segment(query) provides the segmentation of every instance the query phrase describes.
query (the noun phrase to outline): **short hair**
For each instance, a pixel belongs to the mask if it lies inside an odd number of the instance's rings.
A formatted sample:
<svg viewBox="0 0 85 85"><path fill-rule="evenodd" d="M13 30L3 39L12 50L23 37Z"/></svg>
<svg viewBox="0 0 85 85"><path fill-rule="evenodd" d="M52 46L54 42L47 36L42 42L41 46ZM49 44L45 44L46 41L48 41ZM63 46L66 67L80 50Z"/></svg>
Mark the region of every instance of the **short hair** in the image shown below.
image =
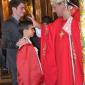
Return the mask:
<svg viewBox="0 0 85 85"><path fill-rule="evenodd" d="M12 7L13 7L17 8L20 3L24 3L25 5L25 1L21 0L11 0L9 4L10 14L12 14Z"/></svg>
<svg viewBox="0 0 85 85"><path fill-rule="evenodd" d="M19 31L21 35L22 38L23 36L23 31L29 29L29 26L34 24L33 23L32 21L24 20L25 21L21 21L19 25L20 25L19 30Z"/></svg>

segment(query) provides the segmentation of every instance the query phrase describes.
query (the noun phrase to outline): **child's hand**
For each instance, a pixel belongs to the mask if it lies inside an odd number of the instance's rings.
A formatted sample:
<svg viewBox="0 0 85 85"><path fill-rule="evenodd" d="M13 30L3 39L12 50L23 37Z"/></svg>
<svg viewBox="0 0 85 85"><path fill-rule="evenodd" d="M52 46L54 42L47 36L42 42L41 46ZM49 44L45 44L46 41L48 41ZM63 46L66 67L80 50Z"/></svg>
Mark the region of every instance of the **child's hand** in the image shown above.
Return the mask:
<svg viewBox="0 0 85 85"><path fill-rule="evenodd" d="M28 43L28 41L26 39L22 38L15 44L19 47L19 48Z"/></svg>

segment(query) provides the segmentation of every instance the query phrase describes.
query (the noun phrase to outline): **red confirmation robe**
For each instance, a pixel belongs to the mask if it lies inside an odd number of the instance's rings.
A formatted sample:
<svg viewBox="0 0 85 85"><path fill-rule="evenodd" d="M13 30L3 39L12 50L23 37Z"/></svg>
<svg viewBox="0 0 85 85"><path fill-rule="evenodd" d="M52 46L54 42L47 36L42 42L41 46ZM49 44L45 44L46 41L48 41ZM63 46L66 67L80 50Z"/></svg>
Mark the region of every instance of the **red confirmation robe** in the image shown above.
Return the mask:
<svg viewBox="0 0 85 85"><path fill-rule="evenodd" d="M47 43L48 37L48 32L49 34L48 30L49 32L48 27L46 24L42 24L42 28L41 32L42 30L41 35L41 39L40 43L41 41L40 49L41 47L40 52L40 56L41 62L43 63L45 62L43 62L46 54ZM43 68L43 64L42 64L42 68Z"/></svg>
<svg viewBox="0 0 85 85"><path fill-rule="evenodd" d="M17 77L18 81L18 85L41 85L43 80L42 72L40 64L37 53L36 52L32 44L26 44L23 46L19 49L18 48L17 57L17 73L18 71Z"/></svg>
<svg viewBox="0 0 85 85"><path fill-rule="evenodd" d="M58 18L60 19L54 20L56 21L48 25L48 30L49 30L46 42L46 53L44 57L43 57L41 53L41 59L43 67L43 69L45 77L45 84L48 85L83 85L83 72L82 57L82 53L81 40L80 36L79 19L79 10L74 9L76 10L72 12L74 13L72 14L73 18L71 25L71 35L73 56L72 55L74 67L73 69L72 63L70 47L69 36L67 32L66 32L62 29L66 22L67 21L62 18ZM46 29L42 27L42 31L43 33L43 29ZM45 38L41 37L42 40ZM43 48L44 47L40 48L43 49ZM75 79L74 77L75 75ZM41 45L42 47L42 44Z"/></svg>

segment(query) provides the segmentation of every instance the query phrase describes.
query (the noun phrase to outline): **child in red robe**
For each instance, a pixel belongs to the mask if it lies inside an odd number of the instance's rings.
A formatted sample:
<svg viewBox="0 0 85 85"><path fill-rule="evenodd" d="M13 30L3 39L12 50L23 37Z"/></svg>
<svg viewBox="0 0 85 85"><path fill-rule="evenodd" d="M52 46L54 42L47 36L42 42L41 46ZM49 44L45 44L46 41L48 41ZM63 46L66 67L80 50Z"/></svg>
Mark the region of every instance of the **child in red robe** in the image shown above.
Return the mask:
<svg viewBox="0 0 85 85"><path fill-rule="evenodd" d="M18 85L42 85L43 79L43 74L40 62L38 58L37 49L34 47L33 46L30 40L30 37L33 37L35 30L34 32L34 28L31 21L23 21L21 24L21 26L19 30L19 31L23 37L20 39L24 38L27 43L20 47L19 48L17 54L17 73Z"/></svg>

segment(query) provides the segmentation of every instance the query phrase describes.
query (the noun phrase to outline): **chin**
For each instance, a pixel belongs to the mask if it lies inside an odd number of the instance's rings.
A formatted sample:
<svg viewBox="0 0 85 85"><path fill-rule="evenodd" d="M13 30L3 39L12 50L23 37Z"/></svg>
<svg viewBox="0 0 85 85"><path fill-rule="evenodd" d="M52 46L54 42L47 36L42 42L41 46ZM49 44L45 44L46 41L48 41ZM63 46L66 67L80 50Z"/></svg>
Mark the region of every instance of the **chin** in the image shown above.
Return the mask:
<svg viewBox="0 0 85 85"><path fill-rule="evenodd" d="M21 17L25 16L23 15L25 14L21 14Z"/></svg>
<svg viewBox="0 0 85 85"><path fill-rule="evenodd" d="M30 36L33 37L35 35Z"/></svg>

